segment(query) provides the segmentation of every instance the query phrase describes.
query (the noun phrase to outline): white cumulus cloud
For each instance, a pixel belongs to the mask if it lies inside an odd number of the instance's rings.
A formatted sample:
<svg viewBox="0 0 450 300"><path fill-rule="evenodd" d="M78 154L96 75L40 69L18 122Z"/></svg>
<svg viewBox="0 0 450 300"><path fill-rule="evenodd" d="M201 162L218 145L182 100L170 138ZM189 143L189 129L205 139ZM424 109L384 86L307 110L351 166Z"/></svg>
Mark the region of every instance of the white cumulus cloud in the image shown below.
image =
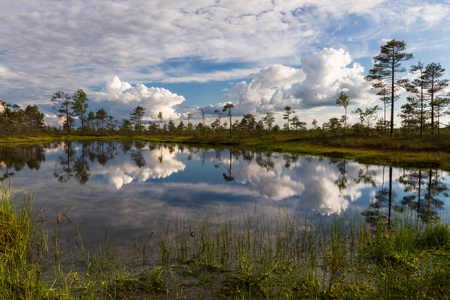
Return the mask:
<svg viewBox="0 0 450 300"><path fill-rule="evenodd" d="M250 75L251 80L250 83L243 81L237 84L233 87L229 97L237 98L238 101L237 108L244 113L263 113L283 108L285 104L283 97L283 92L290 89L292 85L300 82L304 80L305 76L304 72L300 69L284 66L279 64L275 64L264 68L257 72Z"/></svg>
<svg viewBox="0 0 450 300"><path fill-rule="evenodd" d="M292 96L296 99L301 99L301 107L310 107L331 105L335 105L335 101L338 94L342 91L346 92L352 101L362 100L366 100L370 98L369 90L371 85L364 79L364 68L359 64L354 62L350 54L342 49L325 48L320 52L314 53L313 55L302 58L302 71L306 74L306 78L299 87L295 88L292 92Z"/></svg>
<svg viewBox="0 0 450 300"><path fill-rule="evenodd" d="M107 100L104 102L106 110L118 116L122 115L127 119L133 108L140 106L146 108L145 112L144 119L157 120L158 113L161 112L165 120L172 118L173 119L178 119L180 115L176 111L176 106L179 105L185 101L184 97L171 92L167 89L154 87L147 87L141 83L134 86L127 82L122 81L116 76L106 84L104 92L100 93L99 97ZM125 112L128 115L123 115Z"/></svg>
<svg viewBox="0 0 450 300"><path fill-rule="evenodd" d="M244 81L237 83L232 89L228 96L237 100L236 110L242 113L263 113L283 110L286 105L296 108L309 108L325 106L336 106L335 101L341 90L347 93L353 104L373 98L370 92L370 84L364 78L364 68L353 60L350 54L342 49L324 48L323 50L302 58L302 68L289 67L277 64L266 67L257 72L250 75L251 81L248 83Z"/></svg>

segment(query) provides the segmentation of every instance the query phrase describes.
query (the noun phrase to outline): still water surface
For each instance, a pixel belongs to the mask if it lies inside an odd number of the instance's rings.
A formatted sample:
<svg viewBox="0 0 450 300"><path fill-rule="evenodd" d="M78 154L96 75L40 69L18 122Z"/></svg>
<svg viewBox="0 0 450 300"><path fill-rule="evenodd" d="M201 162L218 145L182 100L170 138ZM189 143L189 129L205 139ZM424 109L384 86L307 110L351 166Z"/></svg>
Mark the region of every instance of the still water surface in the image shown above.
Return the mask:
<svg viewBox="0 0 450 300"><path fill-rule="evenodd" d="M291 214L306 214L310 217L323 217L343 213L356 213L368 218L387 217L391 214L410 208L423 219L447 216L450 209L449 198L450 177L448 172L435 169L403 169L372 165L362 165L352 161L274 153L263 153L234 149L202 149L178 145L145 143L141 142L67 142L42 145L11 147L0 147L0 172L2 183L14 189L24 188L35 196L35 210L42 208L49 226L55 223L58 213L64 213L78 228L86 244L94 245L107 231L119 244L138 237L144 230L160 224L170 216L183 216L195 220L200 220L210 214L227 215L253 211L257 207L258 211L266 215L277 215L281 209Z"/></svg>

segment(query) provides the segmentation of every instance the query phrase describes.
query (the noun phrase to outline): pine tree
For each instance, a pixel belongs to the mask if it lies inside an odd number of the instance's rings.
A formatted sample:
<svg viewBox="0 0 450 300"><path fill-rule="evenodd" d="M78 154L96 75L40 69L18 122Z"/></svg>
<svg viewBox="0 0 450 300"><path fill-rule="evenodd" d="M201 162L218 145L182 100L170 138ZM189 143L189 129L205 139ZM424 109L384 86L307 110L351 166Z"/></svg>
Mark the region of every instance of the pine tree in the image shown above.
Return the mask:
<svg viewBox="0 0 450 300"><path fill-rule="evenodd" d="M229 129L230 137L232 136L232 114L231 112L233 107L234 109L234 104L230 102L228 102L228 103L224 105L223 109L223 113L224 112L228 110L228 114L230 119Z"/></svg>
<svg viewBox="0 0 450 300"><path fill-rule="evenodd" d="M72 108L73 102L70 96L66 93L60 90L53 95L51 99L51 100L53 104L53 109L57 112L57 116L61 118L63 118L63 127L67 128L67 133L70 134L71 128L73 124L74 118L74 113Z"/></svg>
<svg viewBox="0 0 450 300"><path fill-rule="evenodd" d="M373 88L379 88L382 86L388 86L391 92L391 108L390 135L393 136L394 128L394 104L396 97L396 91L400 86L404 86L404 82L400 80L396 80L396 75L407 70L401 66L401 62L413 58L412 53L405 53L406 44L402 41L391 40L381 47L380 54L374 57L375 63L373 68L369 71L369 75L365 77L366 80L373 81Z"/></svg>
<svg viewBox="0 0 450 300"><path fill-rule="evenodd" d="M84 129L85 125L88 102L89 99L86 94L82 89L78 89L74 94L72 97L73 102L72 107L73 112L75 116L76 116L80 119L81 123L82 134L84 134Z"/></svg>
<svg viewBox="0 0 450 300"><path fill-rule="evenodd" d="M142 130L142 119L145 113L145 108L141 107L142 106L137 106L130 115L131 115L130 120L135 123L137 130L140 133Z"/></svg>
<svg viewBox="0 0 450 300"><path fill-rule="evenodd" d="M438 63L431 63L426 66L425 73L426 79L429 83L428 93L430 97L431 117L431 126L432 134L434 134L435 126L434 122L435 118L435 99L436 93L448 86L448 79L439 79L444 75L445 69Z"/></svg>

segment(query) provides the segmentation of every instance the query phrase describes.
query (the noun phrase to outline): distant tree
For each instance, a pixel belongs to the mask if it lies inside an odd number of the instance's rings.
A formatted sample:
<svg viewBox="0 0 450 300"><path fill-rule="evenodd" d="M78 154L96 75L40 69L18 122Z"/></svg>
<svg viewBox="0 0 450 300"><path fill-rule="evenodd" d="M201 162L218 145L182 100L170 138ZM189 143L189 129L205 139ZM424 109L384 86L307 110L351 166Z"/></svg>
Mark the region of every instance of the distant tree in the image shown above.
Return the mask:
<svg viewBox="0 0 450 300"><path fill-rule="evenodd" d="M211 123L211 128L214 130L219 130L220 128L220 119L218 118L217 117L215 121Z"/></svg>
<svg viewBox="0 0 450 300"><path fill-rule="evenodd" d="M268 112L266 115L262 120L267 127L268 131L271 131L272 129L273 124L275 121L275 119L273 113Z"/></svg>
<svg viewBox="0 0 450 300"><path fill-rule="evenodd" d="M437 119L437 123L438 135L440 134L440 117L443 115L445 115L445 108L449 106L450 102L450 97L436 97L435 101L434 102L435 110L435 114ZM447 95L450 96L450 93Z"/></svg>
<svg viewBox="0 0 450 300"><path fill-rule="evenodd" d="M7 103L1 99L0 100L0 106L2 106L2 113L7 121L9 115L11 111L10 109L12 105L9 103Z"/></svg>
<svg viewBox="0 0 450 300"><path fill-rule="evenodd" d="M290 120L291 122L290 115L296 112L292 110L290 106L286 106L285 109L285 113L283 115L283 119L287 120L286 127L286 128L289 132L290 128Z"/></svg>
<svg viewBox="0 0 450 300"><path fill-rule="evenodd" d="M419 61L417 65L412 65L410 70L413 74L417 74L419 76L411 81L406 87L407 91L415 94L414 98L408 98L408 100L411 104L417 102L419 113L419 118L420 136L423 137L423 132L425 120L425 101L424 94L428 85L428 82L425 70L425 66Z"/></svg>
<svg viewBox="0 0 450 300"><path fill-rule="evenodd" d="M131 121L127 119L123 119L122 123L119 128L119 130L127 135L131 133L132 129L132 125Z"/></svg>
<svg viewBox="0 0 450 300"><path fill-rule="evenodd" d="M11 121L12 125L15 129L14 129L16 133L21 134L24 126L24 112L21 106L17 104L14 104L12 107Z"/></svg>
<svg viewBox="0 0 450 300"><path fill-rule="evenodd" d="M183 122L181 119L180 122L178 126L177 125L177 130L181 133L183 132L185 127Z"/></svg>
<svg viewBox="0 0 450 300"><path fill-rule="evenodd" d="M318 121L315 119L313 119L312 124L313 128L316 129L318 128Z"/></svg>
<svg viewBox="0 0 450 300"><path fill-rule="evenodd" d="M60 90L56 92L54 96L52 96L51 100L53 104L53 108L56 112L58 117L63 118L63 128L67 128L67 133L70 134L70 132L74 119L74 113L72 109L73 102L70 96L66 93Z"/></svg>
<svg viewBox="0 0 450 300"><path fill-rule="evenodd" d="M107 116L108 116L106 112L103 108L102 108L98 110L96 114L97 119L100 121L101 125L101 130L103 134L104 128L104 122Z"/></svg>
<svg viewBox="0 0 450 300"><path fill-rule="evenodd" d="M222 112L219 110L214 110L214 114L215 112L218 116L218 128L220 128L221 124L221 120Z"/></svg>
<svg viewBox="0 0 450 300"><path fill-rule="evenodd" d="M430 97L431 117L431 133L434 134L435 124L434 126L435 114L435 97L438 92L448 86L448 79L439 79L444 75L445 69L438 63L431 63L426 66L425 73L426 79L429 83L428 93Z"/></svg>
<svg viewBox="0 0 450 300"><path fill-rule="evenodd" d="M349 98L347 94L343 92L341 92L339 96L336 100L336 104L337 104L344 107L345 113L345 118L344 127L346 130L347 126L347 122L346 124L347 116L347 108L349 104L350 99Z"/></svg>
<svg viewBox="0 0 450 300"><path fill-rule="evenodd" d="M92 130L95 130L94 122L96 119L95 113L92 111L91 111L88 113L87 122L90 123L90 126Z"/></svg>
<svg viewBox="0 0 450 300"><path fill-rule="evenodd" d="M114 132L116 129L117 124L117 120L114 119L114 116L110 115L108 115L106 119L107 121L106 126L107 130L111 133L115 133Z"/></svg>
<svg viewBox="0 0 450 300"><path fill-rule="evenodd" d="M187 113L188 123L189 125L190 122L191 117L192 119L192 114L191 113Z"/></svg>
<svg viewBox="0 0 450 300"><path fill-rule="evenodd" d="M228 110L228 114L230 119L229 129L230 137L232 136L232 108L234 108L235 107L233 103L229 102L228 103L224 105L223 109L223 113L224 112Z"/></svg>
<svg viewBox="0 0 450 300"><path fill-rule="evenodd" d="M205 126L205 114L206 114L204 110L205 109L200 109L202 118L203 123L202 121L203 127Z"/></svg>
<svg viewBox="0 0 450 300"><path fill-rule="evenodd" d="M256 123L255 117L251 114L247 114L243 116L239 125L239 128L243 131L248 133L252 133L255 129Z"/></svg>
<svg viewBox="0 0 450 300"><path fill-rule="evenodd" d="M3 132L4 133L8 134L14 130L13 126L17 126L17 118L18 116L16 112L17 109L15 108L17 104L12 105L12 104L6 102L0 99L0 105L2 109L1 113L0 114L0 125ZM21 132L17 132L15 133L19 133Z"/></svg>
<svg viewBox="0 0 450 300"><path fill-rule="evenodd" d="M169 133L174 133L176 129L175 122L171 119L169 119L168 125L168 129Z"/></svg>
<svg viewBox="0 0 450 300"><path fill-rule="evenodd" d="M163 118L162 112L159 112L157 116L157 117L160 121L159 126L161 129L161 126Z"/></svg>
<svg viewBox="0 0 450 300"><path fill-rule="evenodd" d="M366 126L366 128L370 129L371 128L371 124L378 118L377 112L381 110L381 108L377 105L373 106L375 107L368 107L363 110L359 108L352 112L354 114L359 114L360 122Z"/></svg>
<svg viewBox="0 0 450 300"><path fill-rule="evenodd" d="M418 112L417 107L419 103L415 101L415 97L408 97L409 102L401 106L401 112L399 115L402 119L402 125L404 133L405 134L410 131L414 130L416 127L420 122L420 118L418 118Z"/></svg>
<svg viewBox="0 0 450 300"><path fill-rule="evenodd" d="M322 124L323 128L332 132L336 135L338 130L342 127L342 122L337 118L330 118L328 122Z"/></svg>
<svg viewBox="0 0 450 300"><path fill-rule="evenodd" d="M158 132L159 128L159 127L156 123L152 122L149 122L148 127L148 132L154 134Z"/></svg>
<svg viewBox="0 0 450 300"><path fill-rule="evenodd" d="M78 89L73 95L72 98L73 102L72 104L72 108L74 115L78 117L80 119L81 123L82 134L84 134L84 129L88 104L89 99L86 94L82 89Z"/></svg>
<svg viewBox="0 0 450 300"><path fill-rule="evenodd" d="M366 80L373 81L373 88L379 88L382 86L389 87L391 91L391 108L390 135L393 136L394 130L394 104L396 97L395 93L397 88L405 84L398 80L396 82L396 74L403 72L407 70L401 66L401 62L413 58L412 53L405 53L406 45L403 41L397 41L394 39L387 42L385 45L381 46L380 54L374 57L375 63L373 68L369 71L369 75L365 77Z"/></svg>
<svg viewBox="0 0 450 300"><path fill-rule="evenodd" d="M375 94L381 97L378 98L383 102L383 116L384 114L383 120L379 122L379 124L384 130L385 132L388 127L390 122L387 121L387 107L391 101L390 96L391 91L389 82L382 80L378 78L379 79L375 79L372 83L372 87L373 89L377 89L379 91ZM368 76L364 79L369 80Z"/></svg>
<svg viewBox="0 0 450 300"><path fill-rule="evenodd" d="M259 137L260 139L264 130L264 124L262 120L260 120L256 123L255 128L255 130L257 133Z"/></svg>
<svg viewBox="0 0 450 300"><path fill-rule="evenodd" d="M142 131L142 119L145 113L145 108L141 107L142 106L137 106L130 115L131 115L130 117L131 121L135 123L135 126L138 132L141 133Z"/></svg>
<svg viewBox="0 0 450 300"><path fill-rule="evenodd" d="M292 119L292 126L297 130L305 130L306 128L306 122L302 121L301 122L299 118L296 114Z"/></svg>
<svg viewBox="0 0 450 300"><path fill-rule="evenodd" d="M0 99L0 105L2 109L2 111L0 114L0 124L2 131L2 132L6 134L10 132L11 128L10 127L11 123L10 116L12 112L11 111L11 104L4 101Z"/></svg>
<svg viewBox="0 0 450 300"><path fill-rule="evenodd" d="M44 114L40 112L37 106L36 105L30 106L32 105L28 105L25 110L24 113L25 122L26 126L30 128L33 131L37 131L41 129L45 126L44 119Z"/></svg>

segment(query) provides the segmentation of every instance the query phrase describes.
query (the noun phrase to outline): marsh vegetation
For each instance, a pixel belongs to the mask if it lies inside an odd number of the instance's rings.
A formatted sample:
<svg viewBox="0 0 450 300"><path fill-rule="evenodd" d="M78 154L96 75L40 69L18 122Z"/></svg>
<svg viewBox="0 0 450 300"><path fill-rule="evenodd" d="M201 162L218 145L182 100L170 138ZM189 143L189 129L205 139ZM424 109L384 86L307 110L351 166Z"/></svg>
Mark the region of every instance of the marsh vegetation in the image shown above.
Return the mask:
<svg viewBox="0 0 450 300"><path fill-rule="evenodd" d="M296 298L313 299L322 298L383 299L392 298L441 299L448 295L448 283L450 279L450 228L447 222L436 219L425 222L411 212L393 214L388 225L387 218L380 216L368 223L363 216L356 214L345 214L326 219L300 219L281 209L272 219L259 214L257 208L253 211L230 211L227 215L208 214L201 220L192 220L188 215L168 217L162 226L146 228L138 239L131 241L123 248L116 247L113 239L106 232L103 240L96 250L84 249L82 235L74 236L70 247L60 247L64 243L59 231L62 226L75 226L68 211L59 214L56 220L49 220L41 213L32 213L33 199L22 191L13 195L8 188L1 188L1 280L0 294L2 299L55 299L156 298ZM52 222L53 232L43 230L42 222Z"/></svg>

